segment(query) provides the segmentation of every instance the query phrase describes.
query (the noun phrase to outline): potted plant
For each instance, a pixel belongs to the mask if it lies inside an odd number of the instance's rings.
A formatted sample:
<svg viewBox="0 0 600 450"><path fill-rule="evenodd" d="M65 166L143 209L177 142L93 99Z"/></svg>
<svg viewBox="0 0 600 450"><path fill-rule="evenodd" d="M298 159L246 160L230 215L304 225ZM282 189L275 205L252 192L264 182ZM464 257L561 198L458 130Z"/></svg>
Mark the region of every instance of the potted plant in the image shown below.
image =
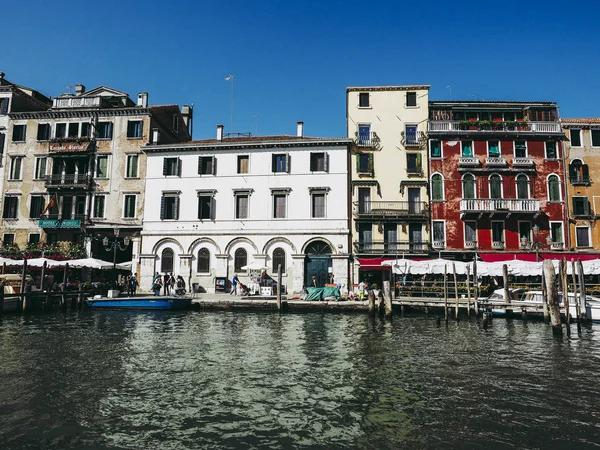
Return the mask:
<svg viewBox="0 0 600 450"><path fill-rule="evenodd" d="M510 121L506 121L506 126L507 130L513 130L515 129L517 125L517 121L512 120Z"/></svg>

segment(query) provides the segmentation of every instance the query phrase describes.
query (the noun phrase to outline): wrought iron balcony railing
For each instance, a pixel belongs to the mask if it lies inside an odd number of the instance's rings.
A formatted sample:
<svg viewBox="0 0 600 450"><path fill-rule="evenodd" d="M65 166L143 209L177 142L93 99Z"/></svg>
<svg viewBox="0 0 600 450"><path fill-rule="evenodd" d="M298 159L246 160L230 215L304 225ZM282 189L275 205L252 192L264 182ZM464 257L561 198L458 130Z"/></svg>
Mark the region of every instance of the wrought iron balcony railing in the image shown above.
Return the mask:
<svg viewBox="0 0 600 450"><path fill-rule="evenodd" d="M539 200L531 199L462 199L460 202L460 212L535 212L539 211Z"/></svg>
<svg viewBox="0 0 600 450"><path fill-rule="evenodd" d="M375 132L362 133L356 132L355 135L355 140L354 138L355 144L359 147L367 147L376 149L380 149L380 139Z"/></svg>
<svg viewBox="0 0 600 450"><path fill-rule="evenodd" d="M91 181L91 177L86 174L85 175L71 174L57 174L55 175L49 175L45 177L45 185L48 187L53 187L57 188L62 187L85 187L90 185Z"/></svg>
<svg viewBox="0 0 600 450"><path fill-rule="evenodd" d="M427 242L415 241L387 241L376 240L367 242L359 241L354 241L354 248L356 253L369 254L386 254L409 253L426 253L429 249L429 245Z"/></svg>
<svg viewBox="0 0 600 450"><path fill-rule="evenodd" d="M360 217L388 217L411 216L425 216L428 212L427 202L395 201L358 201L353 203L354 205L354 215Z"/></svg>

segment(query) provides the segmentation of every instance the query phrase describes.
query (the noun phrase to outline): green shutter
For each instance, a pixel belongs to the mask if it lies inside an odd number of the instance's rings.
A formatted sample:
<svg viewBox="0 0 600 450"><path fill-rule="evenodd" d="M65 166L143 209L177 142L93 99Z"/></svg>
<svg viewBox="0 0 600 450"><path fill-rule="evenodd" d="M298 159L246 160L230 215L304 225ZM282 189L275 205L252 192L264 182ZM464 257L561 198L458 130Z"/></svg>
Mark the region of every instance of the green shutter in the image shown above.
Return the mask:
<svg viewBox="0 0 600 450"><path fill-rule="evenodd" d="M417 171L422 171L421 160L421 153L417 154Z"/></svg>
<svg viewBox="0 0 600 450"><path fill-rule="evenodd" d="M374 155L373 153L369 153L369 170L372 176L373 174L374 176Z"/></svg>
<svg viewBox="0 0 600 450"><path fill-rule="evenodd" d="M164 220L165 216L165 196L161 197L161 201L160 218L162 220Z"/></svg>
<svg viewBox="0 0 600 450"><path fill-rule="evenodd" d="M358 152L356 155L356 172L359 173L360 173L360 155Z"/></svg>

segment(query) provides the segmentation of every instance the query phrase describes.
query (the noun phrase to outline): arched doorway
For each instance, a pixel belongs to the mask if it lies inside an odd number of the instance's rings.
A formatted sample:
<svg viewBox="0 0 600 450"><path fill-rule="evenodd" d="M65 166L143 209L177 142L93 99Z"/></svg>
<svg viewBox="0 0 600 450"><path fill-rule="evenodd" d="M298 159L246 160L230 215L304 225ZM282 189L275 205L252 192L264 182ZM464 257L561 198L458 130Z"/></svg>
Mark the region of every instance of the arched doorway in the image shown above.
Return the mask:
<svg viewBox="0 0 600 450"><path fill-rule="evenodd" d="M309 287L312 286L312 278L315 277L317 287L322 287L330 281L329 273L332 263L331 255L332 251L331 247L326 243L322 241L314 241L308 245L305 251L305 286Z"/></svg>

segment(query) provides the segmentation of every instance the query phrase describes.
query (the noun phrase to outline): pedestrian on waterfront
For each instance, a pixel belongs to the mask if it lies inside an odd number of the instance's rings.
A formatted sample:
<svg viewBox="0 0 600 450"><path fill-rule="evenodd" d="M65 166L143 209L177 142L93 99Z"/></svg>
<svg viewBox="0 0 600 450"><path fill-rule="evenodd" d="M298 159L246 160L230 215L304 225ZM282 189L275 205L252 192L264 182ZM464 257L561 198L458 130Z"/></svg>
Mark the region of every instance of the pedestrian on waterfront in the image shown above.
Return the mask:
<svg viewBox="0 0 600 450"><path fill-rule="evenodd" d="M312 276L311 285L311 286L316 288L317 287L317 283L316 276Z"/></svg>
<svg viewBox="0 0 600 450"><path fill-rule="evenodd" d="M153 282L154 281L158 278L160 278L160 276L159 272L156 272L156 273L153 278Z"/></svg>
<svg viewBox="0 0 600 450"><path fill-rule="evenodd" d="M176 282L177 281L175 276L174 276L172 272L170 274L170 292L172 292L175 290Z"/></svg>
<svg viewBox="0 0 600 450"><path fill-rule="evenodd" d="M160 291L162 287L162 279L159 275L154 281L153 285L152 286L152 290L154 291L154 295L156 296L160 296Z"/></svg>
<svg viewBox="0 0 600 450"><path fill-rule="evenodd" d="M130 276L128 284L129 292L129 296L131 297L135 296L138 285L137 275L135 272L134 274Z"/></svg>
<svg viewBox="0 0 600 450"><path fill-rule="evenodd" d="M163 279L163 285L164 295L166 296L170 294L170 274L165 272Z"/></svg>
<svg viewBox="0 0 600 450"><path fill-rule="evenodd" d="M237 274L234 274L234 276L231 283L232 283L232 288L230 294L231 295L237 295L237 285L239 280L238 279Z"/></svg>
<svg viewBox="0 0 600 450"><path fill-rule="evenodd" d="M365 290L366 286L364 281L361 281L358 286L359 301L360 300L364 300L364 298Z"/></svg>

